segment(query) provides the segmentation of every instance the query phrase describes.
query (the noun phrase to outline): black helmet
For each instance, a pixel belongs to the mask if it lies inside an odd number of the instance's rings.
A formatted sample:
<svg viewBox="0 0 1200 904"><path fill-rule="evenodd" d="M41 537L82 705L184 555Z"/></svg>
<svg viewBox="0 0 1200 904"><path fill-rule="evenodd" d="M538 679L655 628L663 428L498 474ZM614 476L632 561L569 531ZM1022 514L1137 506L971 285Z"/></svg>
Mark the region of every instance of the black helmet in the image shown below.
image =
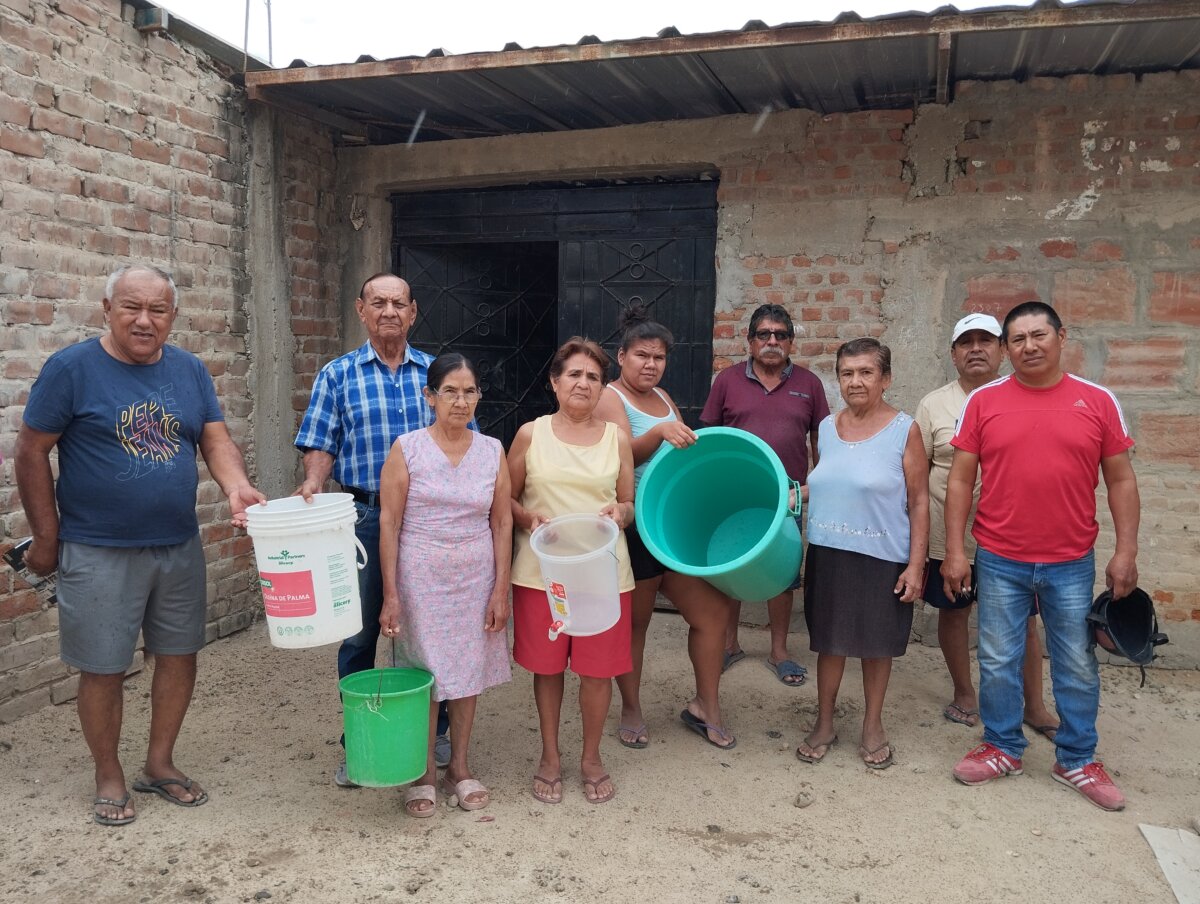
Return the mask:
<svg viewBox="0 0 1200 904"><path fill-rule="evenodd" d="M1109 653L1129 659L1141 668L1143 687L1145 682L1145 668L1155 657L1155 647L1168 642L1168 637L1158 631L1158 624L1152 601L1148 594L1140 588L1136 588L1125 597L1114 599L1111 590L1106 590L1096 598L1087 617L1092 633L1089 651L1098 644Z"/></svg>

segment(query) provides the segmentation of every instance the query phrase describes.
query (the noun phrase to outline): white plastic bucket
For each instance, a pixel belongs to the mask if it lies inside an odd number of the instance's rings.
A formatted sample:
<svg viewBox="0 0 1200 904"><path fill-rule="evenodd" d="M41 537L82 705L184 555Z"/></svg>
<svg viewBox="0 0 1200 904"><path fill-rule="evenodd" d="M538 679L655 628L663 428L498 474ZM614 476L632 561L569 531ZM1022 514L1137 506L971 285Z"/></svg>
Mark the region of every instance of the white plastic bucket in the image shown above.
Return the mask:
<svg viewBox="0 0 1200 904"><path fill-rule="evenodd" d="M357 517L352 495L341 493L314 494L311 504L296 495L247 508L247 530L253 541L271 643L279 648L306 648L341 641L362 631L362 617L357 572L366 565L367 553L353 532Z"/></svg>
<svg viewBox="0 0 1200 904"><path fill-rule="evenodd" d="M540 563L551 613L550 639L555 640L560 632L575 636L589 636L602 633L616 624L620 616L617 559L614 551L620 530L610 518L587 514L572 514L558 517L534 531L531 537L531 546Z"/></svg>

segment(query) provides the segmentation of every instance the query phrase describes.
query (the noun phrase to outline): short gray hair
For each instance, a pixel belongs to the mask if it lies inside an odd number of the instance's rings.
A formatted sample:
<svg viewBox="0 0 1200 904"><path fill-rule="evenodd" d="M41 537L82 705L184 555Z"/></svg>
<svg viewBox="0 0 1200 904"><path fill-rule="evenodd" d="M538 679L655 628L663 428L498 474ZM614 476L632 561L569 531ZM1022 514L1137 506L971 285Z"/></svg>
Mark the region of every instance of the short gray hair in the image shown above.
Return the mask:
<svg viewBox="0 0 1200 904"><path fill-rule="evenodd" d="M177 308L177 288L172 277L167 271L155 266L142 264L134 264L121 267L111 273L106 282L105 293L105 298L111 301L114 292L120 280L129 273L142 271L150 273L158 277L167 283L170 289L171 295L172 309Z"/></svg>

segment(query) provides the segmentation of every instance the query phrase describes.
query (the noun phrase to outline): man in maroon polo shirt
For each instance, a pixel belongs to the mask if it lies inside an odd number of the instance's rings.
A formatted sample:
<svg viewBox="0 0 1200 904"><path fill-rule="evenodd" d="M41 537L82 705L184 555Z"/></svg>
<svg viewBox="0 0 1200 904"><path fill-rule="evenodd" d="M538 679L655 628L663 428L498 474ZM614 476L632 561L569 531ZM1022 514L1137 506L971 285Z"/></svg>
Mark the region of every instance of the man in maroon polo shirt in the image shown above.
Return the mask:
<svg viewBox="0 0 1200 904"><path fill-rule="evenodd" d="M749 356L744 367L731 365L716 376L700 419L707 426L727 426L746 430L764 440L779 456L789 478L806 484L810 447L812 465L817 463L817 432L820 422L830 413L823 385L811 371L790 361L795 332L791 317L781 305L765 304L754 310L747 333ZM766 662L782 683L797 687L805 682L806 669L791 659L786 644L792 610L792 587L767 602L771 637L771 653ZM741 603L734 600L727 629L724 669L745 657L737 637Z"/></svg>

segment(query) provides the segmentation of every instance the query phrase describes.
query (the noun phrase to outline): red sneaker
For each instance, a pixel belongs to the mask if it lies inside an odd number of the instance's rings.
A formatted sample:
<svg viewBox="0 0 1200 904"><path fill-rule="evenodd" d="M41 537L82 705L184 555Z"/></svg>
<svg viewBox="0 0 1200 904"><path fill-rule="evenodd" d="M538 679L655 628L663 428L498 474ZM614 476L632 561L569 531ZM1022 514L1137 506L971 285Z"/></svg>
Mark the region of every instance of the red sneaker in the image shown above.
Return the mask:
<svg viewBox="0 0 1200 904"><path fill-rule="evenodd" d="M978 785L999 777L1022 774L1022 761L1011 757L990 743L983 743L967 754L956 766L953 771L954 778L965 785Z"/></svg>
<svg viewBox="0 0 1200 904"><path fill-rule="evenodd" d="M1125 808L1125 797L1110 779L1101 762L1091 762L1077 769L1066 770L1057 762L1051 770L1053 779L1078 791L1089 801L1106 811L1119 811Z"/></svg>

